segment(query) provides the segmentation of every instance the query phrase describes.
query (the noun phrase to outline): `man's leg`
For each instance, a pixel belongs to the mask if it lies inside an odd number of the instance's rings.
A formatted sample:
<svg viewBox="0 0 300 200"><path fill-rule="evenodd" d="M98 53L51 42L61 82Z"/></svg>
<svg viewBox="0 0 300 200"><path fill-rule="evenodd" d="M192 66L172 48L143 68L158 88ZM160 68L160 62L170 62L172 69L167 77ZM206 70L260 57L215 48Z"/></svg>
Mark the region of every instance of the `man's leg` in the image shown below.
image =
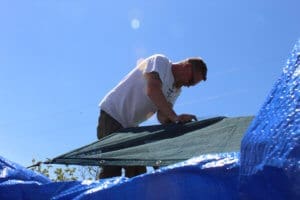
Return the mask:
<svg viewBox="0 0 300 200"><path fill-rule="evenodd" d="M101 110L100 115L98 121L97 131L97 135L98 139L100 139L122 128L123 128L121 124L105 112ZM121 176L121 171L122 167L116 166L103 166L98 178L109 178L117 176Z"/></svg>
<svg viewBox="0 0 300 200"><path fill-rule="evenodd" d="M108 178L119 176L121 176L122 168L118 166L102 166L101 169L101 171L98 177L99 179Z"/></svg>
<svg viewBox="0 0 300 200"><path fill-rule="evenodd" d="M129 166L125 167L125 176L129 178L145 173L146 173L146 167L144 166Z"/></svg>

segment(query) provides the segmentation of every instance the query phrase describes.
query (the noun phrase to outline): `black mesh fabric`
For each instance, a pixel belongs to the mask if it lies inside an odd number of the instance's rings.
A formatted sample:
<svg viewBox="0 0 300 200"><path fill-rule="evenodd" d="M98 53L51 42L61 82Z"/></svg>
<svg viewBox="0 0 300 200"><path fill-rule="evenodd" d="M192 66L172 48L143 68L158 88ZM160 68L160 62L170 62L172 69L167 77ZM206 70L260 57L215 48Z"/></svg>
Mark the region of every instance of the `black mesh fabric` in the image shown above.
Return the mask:
<svg viewBox="0 0 300 200"><path fill-rule="evenodd" d="M253 118L251 115L246 117L236 117L234 118L220 117L211 118L204 120L182 124L177 124L157 125L123 129L100 140L52 159L49 163L58 164L93 165L99 166L108 165L128 166L132 165L151 166L163 166L183 161L196 156L213 153L217 153L239 151L242 137Z"/></svg>

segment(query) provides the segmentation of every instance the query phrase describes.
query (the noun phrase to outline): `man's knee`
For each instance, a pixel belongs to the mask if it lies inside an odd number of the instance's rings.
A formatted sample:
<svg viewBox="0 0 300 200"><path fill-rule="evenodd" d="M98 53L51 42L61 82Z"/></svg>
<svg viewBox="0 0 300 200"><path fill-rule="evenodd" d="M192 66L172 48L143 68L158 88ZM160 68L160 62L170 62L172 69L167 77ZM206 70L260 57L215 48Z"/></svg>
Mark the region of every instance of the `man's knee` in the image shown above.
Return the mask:
<svg viewBox="0 0 300 200"><path fill-rule="evenodd" d="M103 166L99 174L98 179L109 178L120 176L123 174L121 174L122 172L122 168L118 166Z"/></svg>
<svg viewBox="0 0 300 200"><path fill-rule="evenodd" d="M144 166L127 166L129 167L125 167L125 176L129 178L145 173L146 173L146 167Z"/></svg>

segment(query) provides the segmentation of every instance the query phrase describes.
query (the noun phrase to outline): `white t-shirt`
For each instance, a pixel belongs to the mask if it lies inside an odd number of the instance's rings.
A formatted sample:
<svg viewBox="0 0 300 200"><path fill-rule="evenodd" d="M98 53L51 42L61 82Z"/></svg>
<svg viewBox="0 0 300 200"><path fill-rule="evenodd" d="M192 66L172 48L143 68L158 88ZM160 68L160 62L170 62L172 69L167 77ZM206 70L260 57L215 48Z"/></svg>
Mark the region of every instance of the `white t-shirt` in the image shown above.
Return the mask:
<svg viewBox="0 0 300 200"><path fill-rule="evenodd" d="M99 104L100 108L106 112L120 123L124 128L129 127L133 127L137 126L144 121L151 117L157 110L157 108L151 100L146 93L146 85L147 83L143 73L157 72L162 82L162 91L168 102L174 104L181 91L182 90L174 88L174 77L171 68L172 64L170 60L163 55L157 54L152 56L145 59L139 64L128 74L124 78L118 85L109 92Z"/></svg>

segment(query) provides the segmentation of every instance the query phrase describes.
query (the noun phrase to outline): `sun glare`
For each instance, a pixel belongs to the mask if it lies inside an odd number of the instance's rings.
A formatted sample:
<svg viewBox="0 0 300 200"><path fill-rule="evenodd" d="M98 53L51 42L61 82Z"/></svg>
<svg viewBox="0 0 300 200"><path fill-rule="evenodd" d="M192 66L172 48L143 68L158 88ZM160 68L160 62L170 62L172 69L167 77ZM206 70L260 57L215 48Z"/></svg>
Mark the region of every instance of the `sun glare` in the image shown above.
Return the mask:
<svg viewBox="0 0 300 200"><path fill-rule="evenodd" d="M131 27L134 29L138 29L140 26L140 21L137 19L135 18L131 20Z"/></svg>

